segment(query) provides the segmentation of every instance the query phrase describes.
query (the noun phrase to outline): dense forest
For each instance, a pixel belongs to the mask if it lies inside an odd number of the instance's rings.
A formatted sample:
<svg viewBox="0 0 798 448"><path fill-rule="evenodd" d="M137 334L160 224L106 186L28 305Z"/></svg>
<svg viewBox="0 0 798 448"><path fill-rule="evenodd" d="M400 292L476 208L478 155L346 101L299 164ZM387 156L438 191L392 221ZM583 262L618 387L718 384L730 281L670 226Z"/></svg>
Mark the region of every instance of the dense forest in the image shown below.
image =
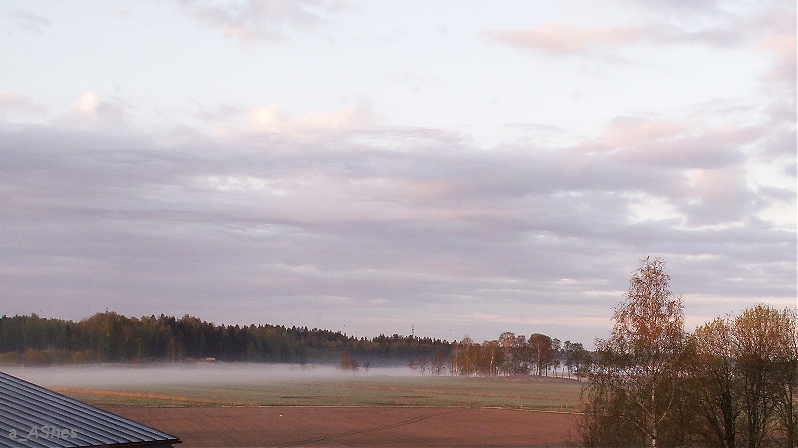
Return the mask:
<svg viewBox="0 0 798 448"><path fill-rule="evenodd" d="M35 365L100 362L99 363L203 360L296 363L327 363L350 369L374 366L399 365L434 374L477 375L548 374L550 370L562 366L571 374L581 375L590 356L580 343L561 342L539 333L528 337L505 332L496 340L477 343L467 338L458 342L413 336L383 335L368 339L315 328L265 325L238 326L216 325L188 315L180 319L170 316L128 317L112 312L104 312L78 322L36 316L3 316L0 320L0 363Z"/></svg>
<svg viewBox="0 0 798 448"><path fill-rule="evenodd" d="M0 362L27 364L170 361L203 360L299 363L336 363L344 351L371 365L405 363L409 357L432 357L437 351L448 356L451 344L437 339L395 335L391 336L381 335L372 339L358 338L341 333L314 328L265 325L238 326L216 325L188 315L180 319L170 316L128 317L112 312L104 312L78 322L58 319L41 318L36 315L6 317L0 318Z"/></svg>

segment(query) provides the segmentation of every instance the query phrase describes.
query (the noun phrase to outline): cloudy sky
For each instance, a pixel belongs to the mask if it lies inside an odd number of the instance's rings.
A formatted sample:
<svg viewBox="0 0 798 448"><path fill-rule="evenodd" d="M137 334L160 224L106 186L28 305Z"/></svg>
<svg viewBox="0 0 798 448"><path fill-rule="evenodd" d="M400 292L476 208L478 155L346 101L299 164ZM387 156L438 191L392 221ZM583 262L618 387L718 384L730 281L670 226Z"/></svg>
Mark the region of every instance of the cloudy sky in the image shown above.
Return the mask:
<svg viewBox="0 0 798 448"><path fill-rule="evenodd" d="M504 330L526 335L536 332L586 343L608 335L612 310L622 299L632 273L646 255L666 258L673 292L683 296L688 326L762 302L781 307L796 305L796 5L793 0L761 1L672 0L498 1L165 0L52 2L4 1L0 7L0 313L80 319L106 309L130 315L191 314L219 324L271 323L326 328L360 336L399 333L455 339L491 340Z"/></svg>

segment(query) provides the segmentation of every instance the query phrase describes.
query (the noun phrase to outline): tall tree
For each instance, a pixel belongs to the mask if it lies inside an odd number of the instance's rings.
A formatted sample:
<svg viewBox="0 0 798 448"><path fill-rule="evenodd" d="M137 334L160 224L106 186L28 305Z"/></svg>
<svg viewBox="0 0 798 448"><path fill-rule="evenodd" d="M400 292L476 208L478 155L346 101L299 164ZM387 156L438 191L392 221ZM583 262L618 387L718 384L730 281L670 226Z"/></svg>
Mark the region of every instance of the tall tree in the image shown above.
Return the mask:
<svg viewBox="0 0 798 448"><path fill-rule="evenodd" d="M528 343L530 347L532 358L532 362L534 363L536 374L540 377L543 373L544 369L547 371L554 357L554 353L552 345L552 339L546 335L538 333L535 333L529 336Z"/></svg>
<svg viewBox="0 0 798 448"><path fill-rule="evenodd" d="M663 424L678 402L678 381L681 374L679 362L685 353L686 337L683 327L684 320L682 298L673 295L669 288L670 277L665 268L665 260L658 258L646 258L631 279L625 301L616 307L613 317L613 328L608 340L597 340L597 360L589 376L587 422L584 429L588 432L598 430L606 421L610 405L614 409L608 414L625 421L623 430L630 431L627 435L612 434L612 438L622 438L609 443L656 447L659 438L669 445L679 433ZM608 444L593 434L584 434L586 444Z"/></svg>
<svg viewBox="0 0 798 448"><path fill-rule="evenodd" d="M780 352L779 366L780 370L779 376L784 379L780 392L777 398L777 409L785 434L785 445L791 447L798 447L798 406L795 405L798 398L798 317L794 309L784 309L785 323L783 338L783 348Z"/></svg>
<svg viewBox="0 0 798 448"><path fill-rule="evenodd" d="M795 423L789 419L794 417L794 402L786 403L784 391L791 391L791 381L795 381L794 374L785 369L794 357L790 340L794 326L792 314L786 311L782 312L768 305L760 304L745 310L735 318L733 325L733 341L732 346L738 374L743 384L742 402L745 419L745 429L744 434L746 447L755 448L764 446L773 438L771 434L773 423L781 409L788 409L792 416L784 414L785 428L788 438L792 438L791 446L795 446Z"/></svg>
<svg viewBox="0 0 798 448"><path fill-rule="evenodd" d="M734 448L736 444L739 417L742 411L740 397L742 386L735 371L736 365L733 350L732 322L727 318L717 318L697 328L693 336L693 346L696 354L691 363L694 367L692 372L695 379L695 392L698 397L699 418L700 422L697 430L708 445L729 448Z"/></svg>
<svg viewBox="0 0 798 448"><path fill-rule="evenodd" d="M582 366L589 363L589 354L581 343L573 343L570 341L566 341L563 345L563 349L564 363L570 379L570 376L576 369L578 377L581 374Z"/></svg>
<svg viewBox="0 0 798 448"><path fill-rule="evenodd" d="M503 353L503 362L501 368L502 372L509 375L514 374L516 371L514 364L517 360L515 354L516 335L512 332L504 332L500 334L498 341L500 347Z"/></svg>

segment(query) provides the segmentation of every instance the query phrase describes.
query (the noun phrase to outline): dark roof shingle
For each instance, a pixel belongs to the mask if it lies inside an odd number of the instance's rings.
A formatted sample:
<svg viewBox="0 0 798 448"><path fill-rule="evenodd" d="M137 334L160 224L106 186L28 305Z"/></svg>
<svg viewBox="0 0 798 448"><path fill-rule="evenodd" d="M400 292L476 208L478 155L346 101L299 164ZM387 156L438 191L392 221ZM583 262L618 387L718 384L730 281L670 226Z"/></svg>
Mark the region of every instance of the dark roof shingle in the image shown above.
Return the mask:
<svg viewBox="0 0 798 448"><path fill-rule="evenodd" d="M4 373L0 371L0 446L43 447L92 447L96 446L119 447L168 447L181 442L178 438L160 431L97 408Z"/></svg>

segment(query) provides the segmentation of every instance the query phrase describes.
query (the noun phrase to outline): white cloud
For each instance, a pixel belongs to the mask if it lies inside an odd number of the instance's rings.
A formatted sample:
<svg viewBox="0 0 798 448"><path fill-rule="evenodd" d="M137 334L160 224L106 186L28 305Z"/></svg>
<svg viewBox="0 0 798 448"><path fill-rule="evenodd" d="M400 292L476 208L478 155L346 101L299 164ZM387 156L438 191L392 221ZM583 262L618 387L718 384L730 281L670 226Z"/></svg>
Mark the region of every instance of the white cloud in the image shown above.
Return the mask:
<svg viewBox="0 0 798 448"><path fill-rule="evenodd" d="M285 125L289 122L290 118L287 112L282 107L273 105L271 106L252 108L247 114L247 118L251 125L257 129L262 129L276 132L285 127Z"/></svg>
<svg viewBox="0 0 798 448"><path fill-rule="evenodd" d="M631 193L629 205L629 219L632 224L635 224L647 221L669 221L681 223L686 223L686 216L680 212L678 208L667 199L663 197L652 197L651 195L643 193Z"/></svg>

